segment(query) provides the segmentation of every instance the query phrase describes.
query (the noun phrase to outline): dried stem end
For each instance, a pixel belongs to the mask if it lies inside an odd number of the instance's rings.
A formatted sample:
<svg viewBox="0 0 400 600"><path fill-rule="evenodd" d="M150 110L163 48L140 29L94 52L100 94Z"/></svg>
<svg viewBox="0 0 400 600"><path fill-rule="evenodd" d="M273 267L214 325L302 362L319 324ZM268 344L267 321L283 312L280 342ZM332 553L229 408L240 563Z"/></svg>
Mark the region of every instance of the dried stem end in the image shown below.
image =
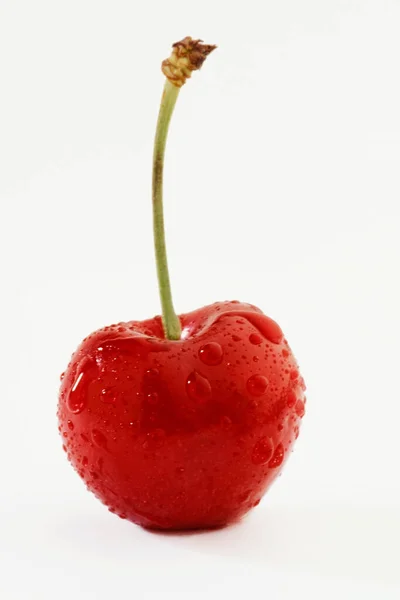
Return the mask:
<svg viewBox="0 0 400 600"><path fill-rule="evenodd" d="M184 39L173 44L173 50L171 56L162 62L162 72L173 85L177 87L181 87L191 75L192 71L200 69L207 56L217 47L213 45L202 44L202 40L194 40L190 37L185 37Z"/></svg>

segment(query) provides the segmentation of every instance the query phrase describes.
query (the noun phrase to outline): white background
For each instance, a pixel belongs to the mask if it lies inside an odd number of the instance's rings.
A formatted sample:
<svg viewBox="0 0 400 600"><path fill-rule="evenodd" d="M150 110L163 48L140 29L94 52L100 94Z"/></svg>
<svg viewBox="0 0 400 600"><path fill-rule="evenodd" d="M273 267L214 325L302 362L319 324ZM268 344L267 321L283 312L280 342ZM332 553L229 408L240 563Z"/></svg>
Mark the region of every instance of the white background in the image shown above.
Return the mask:
<svg viewBox="0 0 400 600"><path fill-rule="evenodd" d="M399 363L400 37L400 2L393 0L182 1L88 0L0 0L0 164L2 291L1 295L0 550L0 597L5 600L146 598L187 599L255 598L398 599L400 594ZM152 142L163 80L159 66L173 42L189 34L220 46L182 91L172 123L166 169L166 220L175 303L181 313L214 301L236 298L256 304L280 323L295 352L308 386L308 410L298 444L284 473L256 510L243 523L219 532L183 536L150 534L110 514L86 490L62 453L55 416L59 375L79 341L90 331L112 322L149 317L159 312L152 244L150 193Z"/></svg>

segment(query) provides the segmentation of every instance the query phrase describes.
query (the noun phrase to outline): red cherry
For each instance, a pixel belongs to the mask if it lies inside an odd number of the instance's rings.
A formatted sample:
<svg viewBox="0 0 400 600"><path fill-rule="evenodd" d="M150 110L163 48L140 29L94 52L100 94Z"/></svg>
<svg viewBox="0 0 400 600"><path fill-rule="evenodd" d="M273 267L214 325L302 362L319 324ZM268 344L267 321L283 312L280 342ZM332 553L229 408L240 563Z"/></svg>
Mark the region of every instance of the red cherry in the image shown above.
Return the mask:
<svg viewBox="0 0 400 600"><path fill-rule="evenodd" d="M123 333L114 326L97 331L84 341L73 356L62 380L58 414L61 431L69 434L63 441L71 457L71 463L78 472L83 469L83 477L89 489L107 505L134 522L152 528L190 528L219 526L230 522L246 513L250 505L239 500L246 489L253 498L260 498L278 474L296 436L304 408L303 390L298 389L294 395L291 373L298 365L286 344L288 373L282 370L279 359L285 343L275 343L262 336L262 347L257 364L252 361L255 346L250 340L251 335L262 335L252 322L271 322L258 309L227 302L211 305L180 317L182 328L188 332L185 339L173 341L160 337L160 317L148 321L127 323ZM206 348L221 348L223 359L217 364L207 364L199 358ZM103 390L112 388L114 401L105 403ZM257 319L245 317L237 324L237 316L244 313L255 315ZM242 341L230 344L232 334L237 335Z"/></svg>
<svg viewBox="0 0 400 600"><path fill-rule="evenodd" d="M155 248L162 314L144 322L133 321L104 327L83 340L62 376L58 407L59 430L68 459L87 486L112 512L144 527L160 529L208 528L222 526L239 518L259 503L262 496L279 474L297 436L305 410L304 383L291 350L278 324L252 305L236 301L216 303L178 317L173 308L166 254L162 200L164 151L169 122L180 88L214 48L188 37L175 44L172 58L163 62L162 69L167 78L162 99L155 140L153 170L153 213Z"/></svg>

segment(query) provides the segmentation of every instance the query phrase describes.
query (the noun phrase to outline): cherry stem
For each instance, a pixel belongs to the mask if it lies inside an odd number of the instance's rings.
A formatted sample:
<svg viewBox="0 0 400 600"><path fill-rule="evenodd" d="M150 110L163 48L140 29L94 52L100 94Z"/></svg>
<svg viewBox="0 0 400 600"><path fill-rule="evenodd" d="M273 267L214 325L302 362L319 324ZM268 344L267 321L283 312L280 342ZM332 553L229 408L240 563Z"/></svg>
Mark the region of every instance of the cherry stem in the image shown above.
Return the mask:
<svg viewBox="0 0 400 600"><path fill-rule="evenodd" d="M163 175L165 150L169 124L180 89L167 80L165 84L160 107L154 144L152 189L153 211L153 223L154 241L156 262L159 291L162 309L162 316L165 338L177 341L181 336L181 327L179 319L175 312L173 304L167 258L163 208Z"/></svg>
<svg viewBox="0 0 400 600"><path fill-rule="evenodd" d="M167 259L163 206L163 181L164 159L166 143L170 121L180 89L191 75L192 71L199 69L208 55L215 49L215 45L207 45L198 40L194 40L190 37L187 37L173 45L172 55L162 63L162 70L167 79L165 84L160 107L154 143L152 187L153 215L153 226L155 253L160 298L162 310L162 319L165 337L171 340L179 340L181 336L181 326L180 321L174 310Z"/></svg>

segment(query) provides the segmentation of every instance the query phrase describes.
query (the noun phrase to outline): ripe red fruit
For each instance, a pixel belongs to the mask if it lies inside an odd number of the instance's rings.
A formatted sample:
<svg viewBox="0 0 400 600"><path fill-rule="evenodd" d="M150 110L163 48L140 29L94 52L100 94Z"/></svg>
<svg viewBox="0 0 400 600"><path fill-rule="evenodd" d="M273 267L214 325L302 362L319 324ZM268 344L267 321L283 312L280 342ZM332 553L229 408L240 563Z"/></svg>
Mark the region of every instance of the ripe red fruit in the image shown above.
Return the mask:
<svg viewBox="0 0 400 600"><path fill-rule="evenodd" d="M197 528L223 525L241 516L257 503L281 470L294 442L301 418L296 403L304 404L304 385L301 378L290 375L298 370L295 359L277 324L252 305L227 302L211 305L180 317L183 333L182 340L174 341L164 339L161 317L142 322L122 323L101 329L86 338L73 356L62 381L59 411L63 439L70 460L91 491L113 511L145 527L160 528Z"/></svg>
<svg viewBox="0 0 400 600"><path fill-rule="evenodd" d="M167 264L163 223L162 184L164 153L168 126L180 87L214 48L187 37L174 45L173 57L162 64L167 79L161 105L155 141L153 172L153 212L156 261L163 316L146 321L122 323L103 328L87 337L75 353L62 379L58 410L59 427L69 460L92 492L113 512L145 527L163 529L207 528L224 525L240 517L255 506L281 470L298 435L300 422L305 410L304 384L293 355L278 325L253 305L236 302L217 303L178 317L173 308Z"/></svg>

